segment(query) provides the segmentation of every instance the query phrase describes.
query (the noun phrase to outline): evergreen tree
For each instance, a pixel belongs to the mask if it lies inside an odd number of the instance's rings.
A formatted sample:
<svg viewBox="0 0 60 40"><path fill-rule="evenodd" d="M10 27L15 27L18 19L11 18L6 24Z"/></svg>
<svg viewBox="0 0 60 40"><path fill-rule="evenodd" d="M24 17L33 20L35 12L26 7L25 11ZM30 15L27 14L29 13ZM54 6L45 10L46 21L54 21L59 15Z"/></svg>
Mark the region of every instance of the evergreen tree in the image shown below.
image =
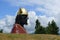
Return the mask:
<svg viewBox="0 0 60 40"><path fill-rule="evenodd" d="M56 24L54 20L52 20L51 24L49 21L48 25L46 29L46 33L49 34L58 34L59 29Z"/></svg>
<svg viewBox="0 0 60 40"><path fill-rule="evenodd" d="M40 25L40 23L38 19L37 18L36 23L35 29L37 29Z"/></svg>
<svg viewBox="0 0 60 40"><path fill-rule="evenodd" d="M51 34L50 29L51 31L51 25L49 21L47 28L46 26L46 34Z"/></svg>
<svg viewBox="0 0 60 40"><path fill-rule="evenodd" d="M36 29L35 34L45 34L45 27L44 29L41 25L40 27Z"/></svg>
<svg viewBox="0 0 60 40"><path fill-rule="evenodd" d="M1 28L0 33L3 33L3 29L2 30Z"/></svg>
<svg viewBox="0 0 60 40"><path fill-rule="evenodd" d="M44 34L45 32L45 28L41 26L39 20L37 18L36 23L35 30L35 34Z"/></svg>

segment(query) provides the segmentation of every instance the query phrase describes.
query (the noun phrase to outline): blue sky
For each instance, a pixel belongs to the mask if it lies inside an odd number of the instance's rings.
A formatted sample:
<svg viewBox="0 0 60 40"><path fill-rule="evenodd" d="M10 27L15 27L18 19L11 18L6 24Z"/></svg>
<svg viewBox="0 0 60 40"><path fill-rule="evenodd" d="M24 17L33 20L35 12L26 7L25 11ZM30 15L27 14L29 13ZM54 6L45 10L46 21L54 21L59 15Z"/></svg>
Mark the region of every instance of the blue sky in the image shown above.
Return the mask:
<svg viewBox="0 0 60 40"><path fill-rule="evenodd" d="M33 11L33 10L37 12L38 16L39 14L39 12L34 9L39 5L34 5L32 6L28 5L22 6L18 5L20 6L12 6L9 2L2 0L0 0L0 8L1 10L0 11L1 15L0 13L0 18L6 17L4 16L7 15L15 15L18 9L22 7L26 8L29 12L29 10ZM44 13L40 12L41 15ZM44 7L42 5L39 7Z"/></svg>
<svg viewBox="0 0 60 40"><path fill-rule="evenodd" d="M6 17L4 16L7 15L15 15L15 14L18 9L18 7L13 7L7 2L2 1L4 0L0 0L0 18Z"/></svg>
<svg viewBox="0 0 60 40"><path fill-rule="evenodd" d="M1 29L5 30L3 31L9 33L11 30L13 26L12 26L14 23L16 14L19 9L19 8L23 7L24 8L28 11L29 17L28 25L25 26L26 29L28 33L30 33L34 32L35 28L34 30L36 18L37 20L38 18L41 23L41 25L47 26L48 22L54 20L55 20L55 21L60 29L60 0L0 0L0 29ZM4 29L4 27L5 27L5 28ZM7 32L7 30L8 30L8 31Z"/></svg>

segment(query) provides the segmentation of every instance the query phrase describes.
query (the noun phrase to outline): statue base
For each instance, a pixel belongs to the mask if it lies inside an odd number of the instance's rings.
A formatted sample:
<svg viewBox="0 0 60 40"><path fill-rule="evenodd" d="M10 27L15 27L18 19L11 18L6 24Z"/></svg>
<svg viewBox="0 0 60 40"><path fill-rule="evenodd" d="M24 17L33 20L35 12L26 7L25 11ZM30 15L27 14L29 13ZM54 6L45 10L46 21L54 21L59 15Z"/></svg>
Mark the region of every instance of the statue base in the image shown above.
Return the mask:
<svg viewBox="0 0 60 40"><path fill-rule="evenodd" d="M14 26L11 32L12 33L23 34L27 34L26 30L20 25L18 24L14 24Z"/></svg>

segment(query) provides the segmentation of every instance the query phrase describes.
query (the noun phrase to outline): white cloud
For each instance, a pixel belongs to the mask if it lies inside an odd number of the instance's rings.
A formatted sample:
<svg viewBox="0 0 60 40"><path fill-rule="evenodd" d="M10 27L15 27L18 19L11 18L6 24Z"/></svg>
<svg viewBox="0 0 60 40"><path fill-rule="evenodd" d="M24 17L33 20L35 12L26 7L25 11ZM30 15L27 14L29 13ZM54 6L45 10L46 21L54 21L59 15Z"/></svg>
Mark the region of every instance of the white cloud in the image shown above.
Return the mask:
<svg viewBox="0 0 60 40"><path fill-rule="evenodd" d="M37 16L35 11L29 11L28 14L29 19L28 20L28 25L24 25L27 32L28 33L33 33L35 30L35 23L36 19L40 19L39 20L41 23L41 25L46 26L47 26L48 22L53 20L54 19L59 27L60 27L59 23L60 24L59 20L60 21L59 17L58 16L54 17L55 16L51 17L47 17L46 15L40 16L42 15ZM15 20L15 16L7 15L6 16L6 17L0 20L0 29L1 29L5 30L2 32L7 33L5 32L10 33L12 28L13 28L13 25Z"/></svg>
<svg viewBox="0 0 60 40"><path fill-rule="evenodd" d="M3 33L7 33L5 32L9 33L11 30L13 26L15 19L14 21L15 17L14 16L6 15L6 17L2 19L0 19L0 29L3 29Z"/></svg>
<svg viewBox="0 0 60 40"><path fill-rule="evenodd" d="M4 0L14 6L23 6L27 5L32 6L35 4L39 4L40 6L40 3L43 4L42 1L38 0L37 1L35 0L30 1L32 0Z"/></svg>
<svg viewBox="0 0 60 40"><path fill-rule="evenodd" d="M4 19L0 20L0 29L4 29L3 28L6 24L4 20L2 20Z"/></svg>
<svg viewBox="0 0 60 40"><path fill-rule="evenodd" d="M27 26L26 24L25 27L28 33L31 33L35 31L35 22L37 18L36 13L33 11L29 11L28 14L29 20L28 18L29 22Z"/></svg>

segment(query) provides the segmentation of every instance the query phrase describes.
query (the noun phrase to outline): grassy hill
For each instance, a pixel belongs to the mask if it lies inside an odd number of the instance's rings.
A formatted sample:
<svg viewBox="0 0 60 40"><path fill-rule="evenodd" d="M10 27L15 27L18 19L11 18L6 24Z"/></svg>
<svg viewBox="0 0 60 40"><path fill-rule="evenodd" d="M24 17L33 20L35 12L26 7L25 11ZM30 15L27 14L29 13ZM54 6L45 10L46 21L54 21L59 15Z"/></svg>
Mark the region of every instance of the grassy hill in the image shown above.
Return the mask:
<svg viewBox="0 0 60 40"><path fill-rule="evenodd" d="M58 35L54 35L42 34L1 34L0 32L0 40L60 40L60 36Z"/></svg>

